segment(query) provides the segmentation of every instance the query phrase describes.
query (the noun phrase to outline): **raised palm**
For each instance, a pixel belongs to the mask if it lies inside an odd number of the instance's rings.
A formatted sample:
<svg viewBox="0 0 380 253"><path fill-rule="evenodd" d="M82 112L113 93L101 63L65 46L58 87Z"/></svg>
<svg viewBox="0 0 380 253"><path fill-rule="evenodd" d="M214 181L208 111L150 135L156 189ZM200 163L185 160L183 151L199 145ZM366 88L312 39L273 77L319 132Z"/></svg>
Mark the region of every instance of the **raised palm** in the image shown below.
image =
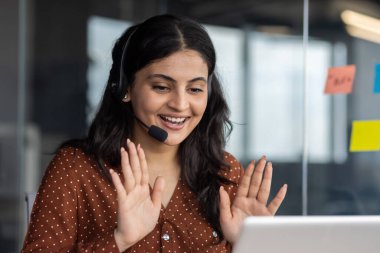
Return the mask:
<svg viewBox="0 0 380 253"><path fill-rule="evenodd" d="M284 185L278 192L272 201L268 204L267 204L270 192L273 168L270 162L266 163L265 157L259 160L256 166L254 161L249 164L240 182L236 197L231 205L228 193L221 186L220 193L220 223L225 239L232 243L232 244L236 242L238 236L244 219L249 216L267 216L274 215L280 206L285 197L287 189L287 185Z"/></svg>
<svg viewBox="0 0 380 253"><path fill-rule="evenodd" d="M128 153L123 147L121 150L121 164L124 181L123 183L117 173L111 170L112 179L117 191L118 203L118 223L115 232L115 239L120 250L123 251L131 246L140 240L153 230L157 222L161 207L161 196L164 186L164 180L158 176L155 182L152 193L150 193L148 168L145 157L144 152L140 146L135 146L132 142L128 141Z"/></svg>

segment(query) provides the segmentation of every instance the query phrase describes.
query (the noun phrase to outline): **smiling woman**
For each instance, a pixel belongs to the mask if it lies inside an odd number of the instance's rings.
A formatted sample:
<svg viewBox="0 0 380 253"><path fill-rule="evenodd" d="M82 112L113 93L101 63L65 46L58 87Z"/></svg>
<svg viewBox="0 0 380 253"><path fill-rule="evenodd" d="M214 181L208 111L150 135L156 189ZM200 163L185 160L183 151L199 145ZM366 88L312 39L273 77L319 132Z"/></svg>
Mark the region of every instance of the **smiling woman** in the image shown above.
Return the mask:
<svg viewBox="0 0 380 253"><path fill-rule="evenodd" d="M199 123L206 109L207 103L207 88L208 68L206 63L196 50L184 50L175 53L165 58L154 62L136 73L134 83L129 89L123 101L131 104L137 118L149 125L156 125L162 128L168 132L168 138L165 142L166 144L176 146L183 142ZM153 141L150 137L146 135L146 131L137 120L135 122L133 130L140 143L144 146Z"/></svg>
<svg viewBox="0 0 380 253"><path fill-rule="evenodd" d="M243 220L249 215L274 215L285 197L287 186L283 186L272 201L268 202L272 177L272 164L263 156L257 163L251 162L245 171L238 161L230 154L224 151L225 139L231 130L228 107L215 71L215 51L209 36L201 25L191 20L168 15L153 17L128 29L117 41L112 52L113 62L103 99L86 138L67 141L61 146L46 172L37 195L24 245L23 252L72 252L231 252L233 243L237 240Z"/></svg>

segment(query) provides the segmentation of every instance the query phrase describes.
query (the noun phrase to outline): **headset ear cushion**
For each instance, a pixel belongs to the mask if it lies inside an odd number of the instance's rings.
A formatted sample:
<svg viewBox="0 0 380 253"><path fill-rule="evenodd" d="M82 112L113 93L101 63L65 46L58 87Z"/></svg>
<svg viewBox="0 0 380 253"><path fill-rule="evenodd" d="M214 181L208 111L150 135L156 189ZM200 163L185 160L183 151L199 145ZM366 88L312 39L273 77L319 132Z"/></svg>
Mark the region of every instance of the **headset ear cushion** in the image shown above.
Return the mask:
<svg viewBox="0 0 380 253"><path fill-rule="evenodd" d="M115 95L117 91L117 89L118 83L114 82L112 82L111 85L111 92Z"/></svg>

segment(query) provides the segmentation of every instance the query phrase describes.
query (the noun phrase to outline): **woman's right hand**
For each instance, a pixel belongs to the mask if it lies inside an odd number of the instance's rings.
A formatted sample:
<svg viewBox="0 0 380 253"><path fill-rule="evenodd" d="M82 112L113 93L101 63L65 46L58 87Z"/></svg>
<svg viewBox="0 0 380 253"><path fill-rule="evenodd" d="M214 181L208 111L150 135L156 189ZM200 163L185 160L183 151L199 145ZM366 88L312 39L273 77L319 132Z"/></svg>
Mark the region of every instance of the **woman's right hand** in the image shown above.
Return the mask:
<svg viewBox="0 0 380 253"><path fill-rule="evenodd" d="M161 198L164 187L164 179L158 176L155 181L152 193L150 193L148 168L143 149L138 144L137 148L133 142L127 140L128 152L123 148L121 148L121 166L124 178L124 185L118 174L112 170L110 170L113 182L116 188L118 201L118 220L117 227L114 232L116 244L121 252L132 246L153 230L158 220L161 207Z"/></svg>

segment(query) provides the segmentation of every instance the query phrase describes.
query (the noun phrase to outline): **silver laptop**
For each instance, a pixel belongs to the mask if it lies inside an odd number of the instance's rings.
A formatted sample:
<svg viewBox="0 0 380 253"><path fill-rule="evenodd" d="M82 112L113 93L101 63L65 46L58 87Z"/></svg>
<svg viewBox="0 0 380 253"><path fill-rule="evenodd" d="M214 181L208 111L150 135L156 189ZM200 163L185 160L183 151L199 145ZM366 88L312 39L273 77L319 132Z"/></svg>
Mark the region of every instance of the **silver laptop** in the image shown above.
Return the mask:
<svg viewBox="0 0 380 253"><path fill-rule="evenodd" d="M273 217L249 217L244 221L242 230L238 240L234 246L233 253L376 253L380 252L380 216L277 216Z"/></svg>

